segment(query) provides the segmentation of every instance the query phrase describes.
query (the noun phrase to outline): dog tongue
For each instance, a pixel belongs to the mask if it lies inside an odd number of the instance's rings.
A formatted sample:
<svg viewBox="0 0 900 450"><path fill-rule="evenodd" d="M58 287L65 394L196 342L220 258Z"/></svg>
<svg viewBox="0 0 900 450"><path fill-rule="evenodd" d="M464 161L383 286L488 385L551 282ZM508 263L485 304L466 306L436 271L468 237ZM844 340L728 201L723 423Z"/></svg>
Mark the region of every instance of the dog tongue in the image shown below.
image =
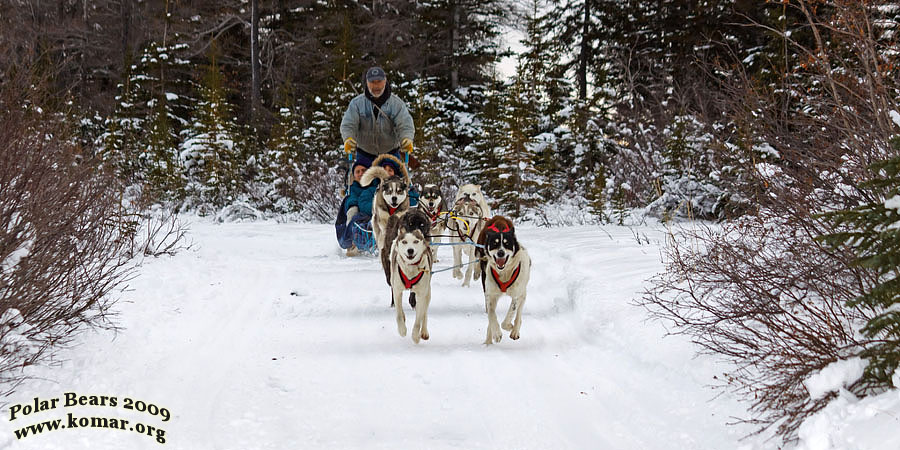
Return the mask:
<svg viewBox="0 0 900 450"><path fill-rule="evenodd" d="M507 261L507 258L496 258L495 260L500 269L504 268Z"/></svg>

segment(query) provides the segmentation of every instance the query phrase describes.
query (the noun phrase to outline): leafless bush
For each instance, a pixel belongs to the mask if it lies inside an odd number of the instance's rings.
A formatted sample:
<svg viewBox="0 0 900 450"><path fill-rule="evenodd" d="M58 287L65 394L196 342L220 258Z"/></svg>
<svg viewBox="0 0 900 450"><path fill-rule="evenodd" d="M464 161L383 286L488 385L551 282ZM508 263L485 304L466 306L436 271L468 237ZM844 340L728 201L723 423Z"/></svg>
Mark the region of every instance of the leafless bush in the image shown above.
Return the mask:
<svg viewBox="0 0 900 450"><path fill-rule="evenodd" d="M28 97L29 84L14 85L9 81L0 84L0 228L0 356L0 394L10 394L25 375L23 369L46 359L60 346L71 342L73 333L84 327L113 327L110 308L114 300L109 294L126 282L132 266L129 262L130 231L123 226L117 181L102 172L98 164L82 157L80 150L69 143L67 130Z"/></svg>
<svg viewBox="0 0 900 450"><path fill-rule="evenodd" d="M895 132L888 113L898 107L897 67L886 60L886 49L897 42L883 40L872 26L872 5L866 2L839 2L816 9L807 2L790 2L805 16L816 47L808 49L785 34L784 38L808 62L783 78L789 82L774 88L740 77L728 93L733 102L723 107L746 140L770 146L775 157L764 161L751 160L745 169L756 180L757 191L744 193L753 200L758 212L717 228L703 227L675 232L666 250L667 272L654 278L652 286L640 302L653 316L673 324L672 333L688 335L707 352L723 357L735 367L719 381L751 402L752 421L762 431L774 425L781 438L794 439L797 428L806 417L824 407L833 396L812 400L802 383L808 376L837 360L857 354L870 343L857 332L874 311L846 306L848 302L873 287L878 275L853 263L856 257L815 240L835 230L817 215L828 210L850 208L881 194L859 186L870 177L868 165L890 154L889 138ZM857 395L866 395L873 388L856 383L848 388Z"/></svg>
<svg viewBox="0 0 900 450"><path fill-rule="evenodd" d="M292 173L286 174L275 183L276 195L281 198L291 203L291 205L279 205L280 212L299 212L304 219L326 223L334 222L341 200L337 194L343 189L346 179L343 170L337 170L340 174L335 174L335 169L330 169L328 164L323 162L309 164L304 170L291 169Z"/></svg>
<svg viewBox="0 0 900 450"><path fill-rule="evenodd" d="M649 308L653 316L674 324L673 333L688 335L708 353L722 356L735 366L720 381L751 402L752 421L765 427L778 422L781 435L790 436L806 416L824 406L829 398L811 401L802 382L814 372L837 360L851 356L864 344L855 333L866 320L866 311L848 308L844 305L859 293L861 286L871 285L874 280L870 275L850 266L851 258L834 254L814 240L816 229L804 229L809 224L792 223L779 217L764 214L727 223L718 228L700 227L680 231L667 248L667 271L653 279L653 285L640 303Z"/></svg>

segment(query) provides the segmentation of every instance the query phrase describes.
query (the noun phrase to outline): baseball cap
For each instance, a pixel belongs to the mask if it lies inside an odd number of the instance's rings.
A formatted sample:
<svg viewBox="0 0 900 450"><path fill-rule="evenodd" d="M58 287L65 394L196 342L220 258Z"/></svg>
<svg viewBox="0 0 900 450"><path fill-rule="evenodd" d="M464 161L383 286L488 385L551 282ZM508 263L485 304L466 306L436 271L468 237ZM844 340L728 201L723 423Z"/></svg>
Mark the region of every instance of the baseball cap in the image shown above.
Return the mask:
<svg viewBox="0 0 900 450"><path fill-rule="evenodd" d="M366 74L366 81L380 81L386 79L386 75L384 71L381 67L375 67L369 68Z"/></svg>

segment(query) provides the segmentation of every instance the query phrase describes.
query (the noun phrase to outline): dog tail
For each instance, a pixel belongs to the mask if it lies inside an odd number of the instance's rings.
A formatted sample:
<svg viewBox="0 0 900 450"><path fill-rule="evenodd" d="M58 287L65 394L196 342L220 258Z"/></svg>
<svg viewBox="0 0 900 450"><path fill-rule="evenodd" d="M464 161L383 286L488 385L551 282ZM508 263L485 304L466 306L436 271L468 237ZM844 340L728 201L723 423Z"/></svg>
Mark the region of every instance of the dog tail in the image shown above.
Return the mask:
<svg viewBox="0 0 900 450"><path fill-rule="evenodd" d="M390 177L388 173L383 167L374 165L365 171L360 181L360 185L365 186L370 185L375 178L377 178L382 181Z"/></svg>

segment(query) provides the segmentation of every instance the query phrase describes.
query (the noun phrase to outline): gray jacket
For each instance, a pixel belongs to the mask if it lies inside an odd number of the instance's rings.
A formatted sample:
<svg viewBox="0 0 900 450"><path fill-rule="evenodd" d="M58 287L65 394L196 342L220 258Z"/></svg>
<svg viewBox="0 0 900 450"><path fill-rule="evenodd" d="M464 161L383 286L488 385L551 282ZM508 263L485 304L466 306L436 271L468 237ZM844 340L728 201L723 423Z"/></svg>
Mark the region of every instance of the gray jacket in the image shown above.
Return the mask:
<svg viewBox="0 0 900 450"><path fill-rule="evenodd" d="M358 148L372 154L382 154L398 148L402 138L414 139L414 127L413 120L405 104L400 98L393 94L389 98L381 108L382 113L378 115L377 122L373 113L374 105L363 93L352 99L343 117L340 128L342 140L352 137L356 140Z"/></svg>

